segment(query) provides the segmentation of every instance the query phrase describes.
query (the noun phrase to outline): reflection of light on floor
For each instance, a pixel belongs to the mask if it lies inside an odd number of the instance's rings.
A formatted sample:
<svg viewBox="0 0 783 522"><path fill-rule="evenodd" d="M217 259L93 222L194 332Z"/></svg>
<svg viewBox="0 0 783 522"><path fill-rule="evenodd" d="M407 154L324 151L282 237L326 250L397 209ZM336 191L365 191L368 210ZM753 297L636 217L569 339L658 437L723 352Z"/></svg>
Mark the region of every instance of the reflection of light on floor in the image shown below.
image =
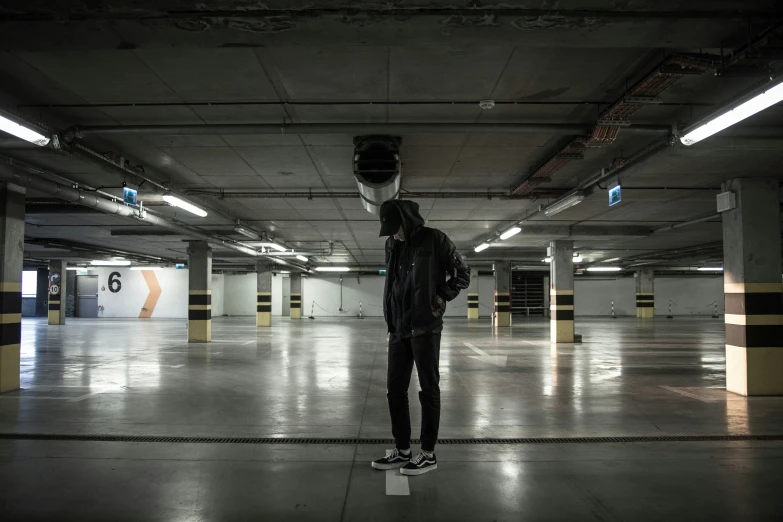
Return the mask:
<svg viewBox="0 0 783 522"><path fill-rule="evenodd" d="M726 422L728 434L745 434L750 433L748 414L748 399L744 398L733 400L736 397L730 397L726 402Z"/></svg>
<svg viewBox="0 0 783 522"><path fill-rule="evenodd" d="M493 403L496 399L495 397L487 395L477 395L473 397L474 423L477 428L481 429L493 426L491 411Z"/></svg>

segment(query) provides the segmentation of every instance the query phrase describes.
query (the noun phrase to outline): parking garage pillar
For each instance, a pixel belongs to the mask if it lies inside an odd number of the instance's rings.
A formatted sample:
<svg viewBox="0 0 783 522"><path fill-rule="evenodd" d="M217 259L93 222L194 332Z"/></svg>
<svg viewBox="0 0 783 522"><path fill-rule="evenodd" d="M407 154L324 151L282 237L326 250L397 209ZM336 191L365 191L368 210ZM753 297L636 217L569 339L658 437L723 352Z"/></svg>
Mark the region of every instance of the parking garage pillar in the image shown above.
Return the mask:
<svg viewBox="0 0 783 522"><path fill-rule="evenodd" d="M64 325L66 317L66 306L67 268L67 262L62 260L53 260L49 262L49 276L48 297L49 301L48 308L48 325Z"/></svg>
<svg viewBox="0 0 783 522"><path fill-rule="evenodd" d="M723 212L724 276L726 342L726 382L728 391L747 396L758 395L783 395L783 285L781 281L781 269L780 210L778 181L773 179L739 178L728 183L728 189L736 196L736 208Z"/></svg>
<svg viewBox="0 0 783 522"><path fill-rule="evenodd" d="M496 262L494 267L495 275L495 326L500 327L511 327L511 298L510 294L511 286L511 263L508 261Z"/></svg>
<svg viewBox="0 0 783 522"><path fill-rule="evenodd" d="M641 269L636 274L636 314L637 318L654 318L654 271L651 269Z"/></svg>
<svg viewBox="0 0 783 522"><path fill-rule="evenodd" d="M550 341L558 343L574 343L574 277L573 254L573 241L550 241L551 258L550 271Z"/></svg>
<svg viewBox="0 0 783 522"><path fill-rule="evenodd" d="M470 279L467 297L467 319L479 319L479 288L478 269L474 268L470 270Z"/></svg>
<svg viewBox="0 0 783 522"><path fill-rule="evenodd" d="M257 274L257 308L256 327L270 327L272 323L272 309L271 299L272 271L268 262L259 261L256 268Z"/></svg>
<svg viewBox="0 0 783 522"><path fill-rule="evenodd" d="M189 276L188 328L188 342L211 342L211 290L212 268L212 251L207 241L191 241L188 250L189 260L188 264Z"/></svg>
<svg viewBox="0 0 783 522"><path fill-rule="evenodd" d="M21 281L23 265L25 205L25 189L12 184L1 184L0 189L0 349L0 393L20 389L20 353L22 304L21 289Z"/></svg>
<svg viewBox="0 0 783 522"><path fill-rule="evenodd" d="M290 318L293 320L297 320L301 319L301 274L295 273L291 273L290 278L291 293L290 296Z"/></svg>

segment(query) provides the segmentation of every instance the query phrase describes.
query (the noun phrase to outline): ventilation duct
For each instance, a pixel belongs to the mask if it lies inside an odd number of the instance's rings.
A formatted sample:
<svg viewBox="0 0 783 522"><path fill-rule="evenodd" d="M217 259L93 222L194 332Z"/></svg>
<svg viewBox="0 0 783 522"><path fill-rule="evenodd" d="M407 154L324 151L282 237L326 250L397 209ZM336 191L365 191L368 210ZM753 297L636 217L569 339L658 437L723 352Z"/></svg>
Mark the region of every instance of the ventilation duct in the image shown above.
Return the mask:
<svg viewBox="0 0 783 522"><path fill-rule="evenodd" d="M400 190L402 167L399 152L401 137L381 136L363 136L354 138L355 152L354 150L353 165L354 173L364 209L373 214L379 215L381 206L385 201L398 198Z"/></svg>

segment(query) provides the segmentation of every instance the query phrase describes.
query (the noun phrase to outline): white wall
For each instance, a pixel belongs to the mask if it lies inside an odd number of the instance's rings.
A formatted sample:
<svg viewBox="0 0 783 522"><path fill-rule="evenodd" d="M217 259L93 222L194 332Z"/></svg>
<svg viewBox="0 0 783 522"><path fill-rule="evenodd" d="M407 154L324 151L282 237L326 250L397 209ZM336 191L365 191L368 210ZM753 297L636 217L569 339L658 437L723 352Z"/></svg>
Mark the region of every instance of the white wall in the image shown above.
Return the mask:
<svg viewBox="0 0 783 522"><path fill-rule="evenodd" d="M722 276L692 278L678 277L656 277L654 282L655 298L655 315L667 315L669 298L673 301L672 311L673 315L711 315L714 308L714 302L717 301L719 315L723 314L725 309L723 280Z"/></svg>
<svg viewBox="0 0 783 522"><path fill-rule="evenodd" d="M385 278L381 276L361 276L357 282L356 276L343 276L342 299L342 306L345 312L340 312L340 282L339 277L303 277L302 298L303 316L309 316L312 307L314 316L343 316L350 317L358 315L359 301L362 301L362 315L368 317L383 317L382 303ZM446 317L467 317L467 291L462 291L457 297L447 305ZM492 307L494 298L494 281L492 277L482 277L479 282L480 304L483 294L486 306ZM485 317L490 313L490 309L483 309ZM273 314L275 311L275 297L273 293ZM315 300L315 307L311 304Z"/></svg>
<svg viewBox="0 0 783 522"><path fill-rule="evenodd" d="M272 316L282 316L282 305L283 285L290 285L290 279L278 273L272 277Z"/></svg>
<svg viewBox="0 0 783 522"><path fill-rule="evenodd" d="M212 274L212 301L211 299L212 306L212 317L218 317L224 315L224 292L225 276L222 274Z"/></svg>
<svg viewBox="0 0 783 522"><path fill-rule="evenodd" d="M225 274L224 288L223 311L225 315L232 316L255 316L257 308L257 276L254 272L244 274Z"/></svg>
<svg viewBox="0 0 783 522"><path fill-rule="evenodd" d="M724 310L723 276L711 277L665 277L657 276L654 281L655 315L668 315L668 300L673 300L673 315L712 315L715 301L718 305L718 311L721 315ZM614 300L615 311L617 315L635 316L636 312L635 296L636 290L636 279L632 277L609 277L598 279L575 279L575 316L608 316L611 312L611 301Z"/></svg>
<svg viewBox="0 0 783 522"><path fill-rule="evenodd" d="M494 310L494 302L495 282L493 276L479 276L479 317L490 317ZM468 315L466 311L464 315Z"/></svg>
<svg viewBox="0 0 783 522"><path fill-rule="evenodd" d="M131 271L126 267L101 267L88 272L92 274L97 274L99 280L98 305L103 307L103 313L99 312L99 317L138 317L150 291L146 283L142 271ZM187 318L188 302L188 271L171 268L167 268L159 271L152 271L161 289L161 294L152 314L152 318ZM119 273L120 289L117 293L110 292L109 281L109 275L115 272Z"/></svg>
<svg viewBox="0 0 783 522"><path fill-rule="evenodd" d="M574 284L575 303L574 305L575 315L590 316L607 316L611 314L611 302L614 301L615 315L636 315L636 296L635 278L631 277L624 278L604 278L596 280L575 279Z"/></svg>

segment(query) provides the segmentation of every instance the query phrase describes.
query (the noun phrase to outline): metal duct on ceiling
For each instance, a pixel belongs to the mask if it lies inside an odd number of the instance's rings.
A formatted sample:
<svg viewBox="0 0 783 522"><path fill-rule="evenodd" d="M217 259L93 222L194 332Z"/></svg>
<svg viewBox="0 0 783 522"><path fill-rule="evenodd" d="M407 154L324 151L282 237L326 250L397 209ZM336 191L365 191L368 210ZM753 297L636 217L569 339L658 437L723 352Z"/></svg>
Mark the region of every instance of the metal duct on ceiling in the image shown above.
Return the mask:
<svg viewBox="0 0 783 522"><path fill-rule="evenodd" d="M399 150L402 138L386 136L363 136L354 138L355 149L353 159L353 168L362 203L365 209L372 214L379 215L381 205L386 201L398 198L400 194L402 166Z"/></svg>

